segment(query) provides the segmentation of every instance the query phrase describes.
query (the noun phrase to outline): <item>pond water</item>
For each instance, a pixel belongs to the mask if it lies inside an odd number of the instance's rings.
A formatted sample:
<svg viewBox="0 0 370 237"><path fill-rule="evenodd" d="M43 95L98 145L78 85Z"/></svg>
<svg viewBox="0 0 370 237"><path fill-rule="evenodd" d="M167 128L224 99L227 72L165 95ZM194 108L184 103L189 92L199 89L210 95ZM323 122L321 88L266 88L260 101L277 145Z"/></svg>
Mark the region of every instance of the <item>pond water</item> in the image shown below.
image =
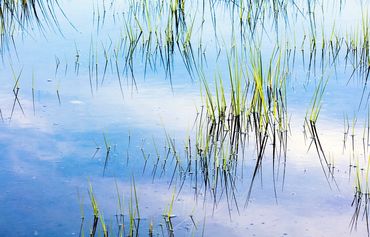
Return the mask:
<svg viewBox="0 0 370 237"><path fill-rule="evenodd" d="M3 32L0 97L0 148L2 161L0 168L0 210L0 229L3 236L307 236L369 236L369 195L368 187L370 130L368 77L370 54L368 1L291 1L145 0L135 1L59 0L40 10L39 2L34 6L39 17L20 18L22 13L16 11L11 25L10 17L1 19L10 29Z"/></svg>

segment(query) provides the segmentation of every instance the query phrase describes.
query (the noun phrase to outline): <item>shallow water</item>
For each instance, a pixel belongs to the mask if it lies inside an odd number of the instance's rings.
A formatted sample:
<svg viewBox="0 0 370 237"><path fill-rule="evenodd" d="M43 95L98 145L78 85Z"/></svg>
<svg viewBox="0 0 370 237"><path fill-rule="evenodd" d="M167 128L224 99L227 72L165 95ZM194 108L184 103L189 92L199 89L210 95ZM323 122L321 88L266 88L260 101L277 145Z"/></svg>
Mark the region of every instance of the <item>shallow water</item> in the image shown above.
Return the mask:
<svg viewBox="0 0 370 237"><path fill-rule="evenodd" d="M278 29L274 24L270 3L264 2L265 16L259 15L254 33L239 34L249 27L240 30L238 9L231 3L223 1L205 2L204 22L202 12L203 1L186 2L186 25L194 24L191 42L195 60L185 61L176 46L168 67L161 60L160 52L155 50L156 42L152 41L150 50L141 45L149 36L146 14L134 16L130 7L134 2L82 0L78 2L60 1L60 6L67 18L59 10L55 10L59 25L43 31L35 27L14 35L14 45L3 52L3 62L0 67L0 107L2 116L0 142L2 162L0 169L0 208L3 214L0 220L0 229L4 236L81 236L90 234L93 223L93 214L88 189L92 185L100 212L99 220L104 219L110 235L119 235L119 216L124 213L125 235L129 235L130 213L135 216L135 235L149 235L151 222L154 236L364 236L368 235L366 219L362 213L368 206L363 202L356 222L350 222L357 210L352 203L359 179L365 194L368 159L368 115L366 73L358 68L351 52L347 54L345 42L335 60L326 47L325 56L321 57L321 37L330 40L335 21L335 35L344 39L356 36L357 29L361 32L361 8L365 13L369 8L368 2L348 1L341 4L337 1L317 2L314 9L316 22L317 40L316 59L310 53L311 32L310 16L306 1L286 2L286 12L278 13ZM232 49L236 49L245 68L242 77L246 82L252 59L247 49L260 45L264 73L268 72L268 63L275 47L279 46L287 73L286 85L287 127L286 155L273 160L272 139L267 141L263 162L253 180L258 150L253 132L244 140L237 160L231 162L236 174L227 174L228 182L210 175L207 180L204 173L207 168L200 169L201 161L196 159L195 144L200 135L198 129L201 118L205 119L206 101L204 85L196 71L201 71L213 92L215 88L214 76L222 75L226 98L231 96L228 64ZM320 78L329 79L323 95L321 112L316 125L321 144L330 164L334 164L333 173L328 175L328 167L322 166L304 120ZM152 22L164 38L168 12L158 13L161 1L147 1L152 4L148 10ZM128 25L132 26L133 35L139 36L138 21L144 32L136 44L132 60L132 70L125 64L130 46ZM194 160L187 171L188 154L190 138ZM170 219L174 230L167 230L169 211L174 217ZM136 190L140 215L140 223L138 219L134 186ZM123 211L119 208L117 186L122 199ZM100 221L97 232L103 237L103 228ZM85 216L81 231L81 205ZM165 39L161 38L160 46L166 48ZM136 1L138 10L144 1ZM19 88L16 97L12 88ZM187 70L188 62L194 70ZM284 52L291 50L290 56Z"/></svg>

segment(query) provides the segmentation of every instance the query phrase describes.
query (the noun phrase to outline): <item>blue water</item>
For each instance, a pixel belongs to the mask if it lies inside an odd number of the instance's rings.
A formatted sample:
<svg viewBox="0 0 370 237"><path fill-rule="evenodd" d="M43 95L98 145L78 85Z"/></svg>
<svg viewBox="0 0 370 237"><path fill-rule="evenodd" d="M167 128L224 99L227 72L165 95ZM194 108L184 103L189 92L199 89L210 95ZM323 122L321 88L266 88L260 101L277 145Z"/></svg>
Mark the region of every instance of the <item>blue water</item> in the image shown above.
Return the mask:
<svg viewBox="0 0 370 237"><path fill-rule="evenodd" d="M361 29L361 1L348 1L340 7L339 1L327 1L315 7L318 45L316 64L308 71L310 30L306 1L298 1L295 6L288 3L286 19L280 14L278 31L273 25L273 14L266 9L265 22L257 24L255 37L261 39L261 53L265 71L277 41L283 50L296 48L294 65L291 56L287 88L287 101L289 124L286 164L283 159L278 162L279 170L277 180L273 181L272 152L267 148L266 158L253 186L251 198L247 203L247 195L256 158L256 148L252 138L246 145L243 160L238 160L238 173L235 178L235 198L219 191L215 207L210 190L205 191L204 183L192 173L182 182L183 174L176 171L176 159L171 151L168 156L168 139L173 140L182 163L186 164L185 147L190 136L194 149L197 119L204 103L202 84L195 72L189 74L178 49L174 52L170 76L161 63L159 53L150 68L143 57L142 39L149 37L146 30L139 42L133 58L133 80L130 70L124 71L128 40L125 20L137 32L138 26L128 13L129 2L84 0L77 3L65 0L59 3L68 19L56 8L59 27L40 29L35 27L14 35L15 45L4 52L0 72L0 110L3 118L0 122L0 151L2 162L0 168L0 210L0 229L3 236L80 236L81 213L80 204L84 207L84 232L87 236L91 229L93 217L88 191L91 184L105 222L114 233L119 233L115 215L119 214L116 185L124 198L125 226L126 236L129 226L128 217L130 202L135 206L133 195L133 182L137 190L141 219L139 235L147 235L152 222L155 235L169 236L163 216L168 210L174 194L173 223L175 236L260 236L366 236L366 221L359 217L357 229L351 230L350 222L355 209L351 205L354 193L356 170L348 166L358 161L362 168L367 168L367 149L364 155L362 144L363 130L368 111L366 101L369 91L365 88L364 101L360 104L364 81L363 75L354 74L351 78L353 68L345 59L345 44L334 65L327 60L322 69L320 43L322 28L326 37L330 37L335 22L336 33L342 37ZM237 9L232 17L232 4L215 3L216 35L207 1L203 29L202 28L202 1L187 2L186 20L189 26L195 17L191 40L198 67L202 62L205 78L214 90L214 75L220 72L225 82L225 93L229 95L227 56L233 41L231 25L235 26L235 48L241 50ZM322 109L317 123L319 135L327 156L335 163L335 182L326 180L314 147L309 145L311 139L304 140L303 127L305 116L320 78L329 79L322 101ZM343 117L348 117L350 127L355 118L355 152L351 151L351 136L347 141L347 148L343 150ZM153 6L152 24L163 34L168 11L161 16L155 13L158 1L150 1ZM13 87L19 75L19 105L14 96ZM122 47L117 57L120 76L116 74L115 51L121 43ZM109 62L104 76L105 60L104 49L108 53ZM304 62L302 58L301 43L305 34L307 38L304 45ZM147 31L144 16L137 17ZM250 68L250 59L245 58L246 68ZM252 42L245 38L244 43L254 47ZM370 8L366 1L362 7L366 11ZM102 228L99 221L98 231L102 237ZM364 180L366 170L359 173ZM106 8L104 25L101 19Z"/></svg>

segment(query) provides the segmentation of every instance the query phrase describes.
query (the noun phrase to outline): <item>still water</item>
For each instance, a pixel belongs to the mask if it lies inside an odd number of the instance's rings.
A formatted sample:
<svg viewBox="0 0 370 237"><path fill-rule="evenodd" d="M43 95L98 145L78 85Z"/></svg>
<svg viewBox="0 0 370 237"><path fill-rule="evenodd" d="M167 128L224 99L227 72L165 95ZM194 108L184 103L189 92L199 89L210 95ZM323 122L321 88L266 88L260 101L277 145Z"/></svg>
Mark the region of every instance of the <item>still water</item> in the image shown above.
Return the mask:
<svg viewBox="0 0 370 237"><path fill-rule="evenodd" d="M1 122L0 210L0 229L3 236L89 236L94 230L93 199L99 207L96 236L112 235L191 236L368 236L367 187L369 130L367 74L369 57L367 35L369 21L367 1L257 1L248 5L247 1L184 1L176 7L176 1L78 1L60 0L47 15L56 19L49 21L41 17L41 28L31 19L27 25L16 27L2 52L0 98ZM239 78L245 106L242 114L253 114L253 95L261 95L257 89L255 55L261 66L266 87L269 70L273 72L279 82L275 104L283 103L282 117L281 130L270 129L271 122L265 116L266 127L252 124L263 119L243 121L239 144L236 149L217 140L215 144L207 140L212 120L207 93L208 87L215 105L223 87L228 110L232 105L235 88L229 77ZM315 100L320 110L315 126L317 133L310 132L309 119ZM278 143L273 139L275 132L281 135ZM320 100L314 94L321 89L323 94ZM362 197L356 206L354 194Z"/></svg>

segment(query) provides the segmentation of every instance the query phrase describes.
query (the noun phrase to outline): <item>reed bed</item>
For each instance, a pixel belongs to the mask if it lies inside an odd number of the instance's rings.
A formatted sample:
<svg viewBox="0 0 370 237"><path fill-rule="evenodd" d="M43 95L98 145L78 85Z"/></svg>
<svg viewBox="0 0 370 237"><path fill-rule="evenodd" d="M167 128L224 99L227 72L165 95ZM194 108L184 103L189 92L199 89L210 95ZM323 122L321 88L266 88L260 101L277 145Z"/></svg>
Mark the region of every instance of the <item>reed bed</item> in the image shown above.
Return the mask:
<svg viewBox="0 0 370 237"><path fill-rule="evenodd" d="M331 187L330 179L338 187L334 178L335 159L327 155L320 139L317 125L329 80L324 77L328 68L336 68L344 58L345 66L351 73L348 84L357 76L363 88L358 110L366 106L370 97L367 88L370 69L369 36L369 18L366 12L362 12L362 19L356 28L343 34L334 23L329 34L315 14L321 6L319 1L268 1L264 0L248 1L210 1L200 0L128 1L125 10L116 12L114 0L109 5L104 1L94 5L93 18L97 33L92 34L87 55L88 79L92 96L98 96L100 87L114 74L123 102L127 96L127 89L131 88L131 94L139 90L137 79L137 64L142 62L144 78L151 72L163 71L172 88L178 67L184 67L191 81L200 85L202 106L198 108L193 130L182 146L166 132L166 144L163 150L158 147L154 138L155 155L150 155L143 143L139 153L144 160L143 174L150 170L153 181L168 174L170 178L168 185L173 190L169 204L162 215L167 236L173 236L175 231L173 223L175 201L189 182L196 201L202 197L204 203L211 199L214 212L221 200L226 198L230 219L234 210L239 213L242 207L238 197L243 195L245 209L253 195L253 187L265 164L271 162L273 192L278 203L278 186L284 187L289 127L287 88L293 70L300 54L305 73L302 83L311 83L312 78L319 78L304 120L305 133L310 135L309 149L314 146L326 178ZM12 38L17 29L25 32L35 24L42 30L58 26L55 9L60 9L57 1L48 1L31 0L27 1L0 1L0 21L1 45L6 46L6 38ZM118 210L115 225L106 221L96 199L91 184L88 191L92 212L92 222L88 235L109 235L128 236L139 235L143 220L134 177L132 177L127 207L117 187ZM364 182L359 160L356 156L355 139L356 115L351 122L346 115L344 121L343 150L351 149L350 167L355 168L355 191L353 203L355 210L350 226L355 230L361 213L368 227L368 166ZM289 19L294 14L302 17L309 26L300 38L288 39L279 33L298 18ZM105 25L109 11L115 23L121 25L119 37L101 41L101 31ZM18 107L24 113L20 99L20 72L14 73L13 103L10 118ZM104 133L104 160L103 177L109 171L113 146ZM370 118L363 125L362 150L365 160L368 153ZM74 73L78 76L83 63L81 51L75 42ZM221 20L216 17L221 8L231 29L226 35L222 33L219 26ZM214 58L208 58L207 53L212 46L217 53L215 69L207 64ZM237 184L246 176L251 177L247 189L241 192ZM151 220L145 228L150 237L155 235L158 230ZM59 58L55 57L55 80L63 66ZM81 209L81 237L86 227L85 212ZM267 37L272 49L267 56L262 49ZM36 115L34 77L32 83L32 107ZM56 91L59 105L62 106L59 80ZM252 170L245 174L245 165L248 161L253 163ZM214 34L212 45L207 39L207 34ZM69 68L67 62L63 71L65 77ZM102 148L97 145L93 159ZM147 166L151 161L154 165L151 171ZM253 152L248 151L249 147L256 148ZM197 224L190 215L196 229Z"/></svg>

